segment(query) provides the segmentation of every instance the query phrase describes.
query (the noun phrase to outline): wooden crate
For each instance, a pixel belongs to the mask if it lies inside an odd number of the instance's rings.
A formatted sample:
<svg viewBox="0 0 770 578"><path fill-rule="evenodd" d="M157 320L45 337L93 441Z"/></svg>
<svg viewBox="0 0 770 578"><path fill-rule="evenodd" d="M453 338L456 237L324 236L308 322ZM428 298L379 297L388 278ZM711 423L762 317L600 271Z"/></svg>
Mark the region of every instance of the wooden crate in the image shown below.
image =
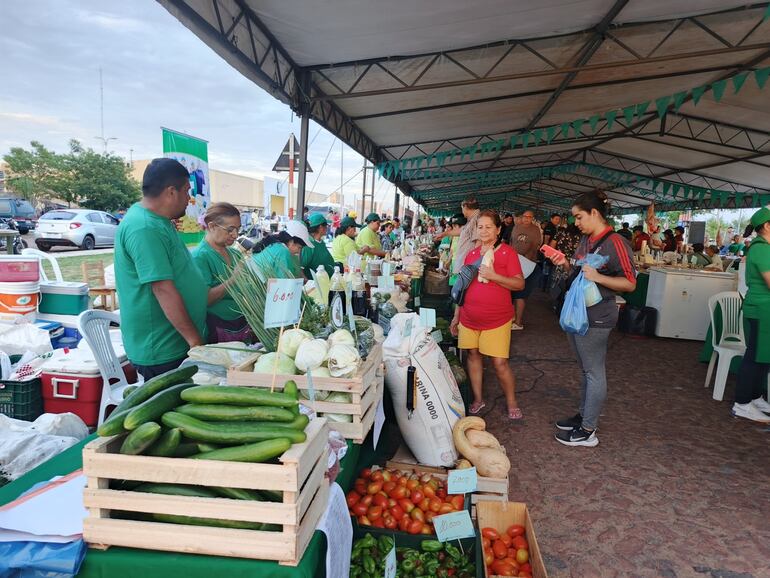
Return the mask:
<svg viewBox="0 0 770 578"><path fill-rule="evenodd" d="M519 524L526 527L526 538L529 544L530 563L533 571L533 578L547 578L547 574L538 545L534 528L527 506L523 503L481 500L477 503L478 525L479 529L490 527L502 533L513 524ZM487 578L492 578L486 572L486 567L483 574Z"/></svg>
<svg viewBox="0 0 770 578"><path fill-rule="evenodd" d="M350 393L352 398L350 403L301 400L302 404L312 409L320 416L329 413L352 415L353 423L328 421L329 428L338 431L346 438L360 444L365 439L373 425L377 406L382 397L384 389L384 370L382 362L382 343L376 343L357 373L353 378L313 378L313 387L316 392L339 392ZM258 356L252 356L240 365L229 370L227 376L227 385L270 388L273 381L272 374L254 373L252 369ZM275 380L275 390L282 390L284 383L293 379L301 390L307 390L307 378L303 375L288 375L278 374Z"/></svg>
<svg viewBox="0 0 770 578"><path fill-rule="evenodd" d="M124 455L117 453L123 437L99 438L83 448L83 470L88 479L83 501L90 515L84 520L84 538L92 547L119 546L186 553L273 560L293 566L298 564L327 505L329 493L329 483L325 476L328 457L328 430L325 419L320 418L309 422L306 442L294 445L279 458L280 464L258 464ZM283 503L163 495L109 489L111 479L283 491ZM111 511L138 513L156 513L277 524L283 527L277 532L197 526L112 518Z"/></svg>

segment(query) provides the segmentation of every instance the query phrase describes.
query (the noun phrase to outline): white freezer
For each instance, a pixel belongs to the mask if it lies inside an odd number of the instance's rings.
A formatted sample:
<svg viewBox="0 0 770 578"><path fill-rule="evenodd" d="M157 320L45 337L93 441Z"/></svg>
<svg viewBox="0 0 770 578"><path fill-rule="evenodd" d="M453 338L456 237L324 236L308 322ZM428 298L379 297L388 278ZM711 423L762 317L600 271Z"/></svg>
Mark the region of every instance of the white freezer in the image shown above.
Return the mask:
<svg viewBox="0 0 770 578"><path fill-rule="evenodd" d="M658 268L651 268L647 296L646 305L658 310L655 335L663 337L705 341L709 322L708 301L711 296L720 292L737 290L738 280L736 273L724 272L710 272L701 270Z"/></svg>

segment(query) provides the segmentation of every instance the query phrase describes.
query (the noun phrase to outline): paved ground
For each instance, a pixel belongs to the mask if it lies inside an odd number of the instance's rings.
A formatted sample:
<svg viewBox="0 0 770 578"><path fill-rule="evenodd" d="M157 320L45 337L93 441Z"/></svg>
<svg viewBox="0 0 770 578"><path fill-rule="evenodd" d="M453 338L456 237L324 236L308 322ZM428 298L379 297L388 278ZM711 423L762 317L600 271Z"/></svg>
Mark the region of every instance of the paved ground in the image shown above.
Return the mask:
<svg viewBox="0 0 770 578"><path fill-rule="evenodd" d="M493 374L488 376L486 416L489 428L506 446L513 465L510 498L529 504L551 578L657 577L770 578L770 428L729 416L734 384L730 379L723 402L714 401L704 386L706 366L696 362L702 343L667 339L633 339L614 332L611 338L608 365L609 396L599 428L600 445L595 448L568 448L553 441L553 420L575 414L578 401L578 372L564 336L542 295L534 295L528 306L525 331L513 333L512 362L518 381L519 401L525 415L524 423L513 425L504 417L504 399L497 392Z"/></svg>

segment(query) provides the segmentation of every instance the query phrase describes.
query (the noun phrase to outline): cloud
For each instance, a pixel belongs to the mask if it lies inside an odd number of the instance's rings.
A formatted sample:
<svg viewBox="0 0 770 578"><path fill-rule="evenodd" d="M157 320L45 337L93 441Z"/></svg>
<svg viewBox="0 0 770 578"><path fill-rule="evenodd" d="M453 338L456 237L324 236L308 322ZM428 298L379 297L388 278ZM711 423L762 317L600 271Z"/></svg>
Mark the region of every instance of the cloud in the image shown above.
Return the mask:
<svg viewBox="0 0 770 578"><path fill-rule="evenodd" d="M144 27L142 22L126 16L120 16L104 12L99 12L84 10L77 10L76 14L79 20L87 24L90 24L114 32L132 32L140 30Z"/></svg>

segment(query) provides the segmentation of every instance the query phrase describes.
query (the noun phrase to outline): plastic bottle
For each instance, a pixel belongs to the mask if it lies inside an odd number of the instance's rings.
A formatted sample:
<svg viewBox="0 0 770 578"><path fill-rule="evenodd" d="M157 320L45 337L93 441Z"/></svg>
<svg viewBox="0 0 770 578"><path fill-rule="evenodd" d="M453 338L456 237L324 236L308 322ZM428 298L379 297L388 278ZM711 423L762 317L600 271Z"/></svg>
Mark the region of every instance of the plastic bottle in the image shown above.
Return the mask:
<svg viewBox="0 0 770 578"><path fill-rule="evenodd" d="M330 280L329 299L329 307L331 324L337 329L345 327L345 312L346 310L345 287L342 275L340 272L339 267L335 267L334 272Z"/></svg>
<svg viewBox="0 0 770 578"><path fill-rule="evenodd" d="M366 285L360 269L356 269L351 275L352 293L352 308L355 315L365 316L367 312L367 294Z"/></svg>

